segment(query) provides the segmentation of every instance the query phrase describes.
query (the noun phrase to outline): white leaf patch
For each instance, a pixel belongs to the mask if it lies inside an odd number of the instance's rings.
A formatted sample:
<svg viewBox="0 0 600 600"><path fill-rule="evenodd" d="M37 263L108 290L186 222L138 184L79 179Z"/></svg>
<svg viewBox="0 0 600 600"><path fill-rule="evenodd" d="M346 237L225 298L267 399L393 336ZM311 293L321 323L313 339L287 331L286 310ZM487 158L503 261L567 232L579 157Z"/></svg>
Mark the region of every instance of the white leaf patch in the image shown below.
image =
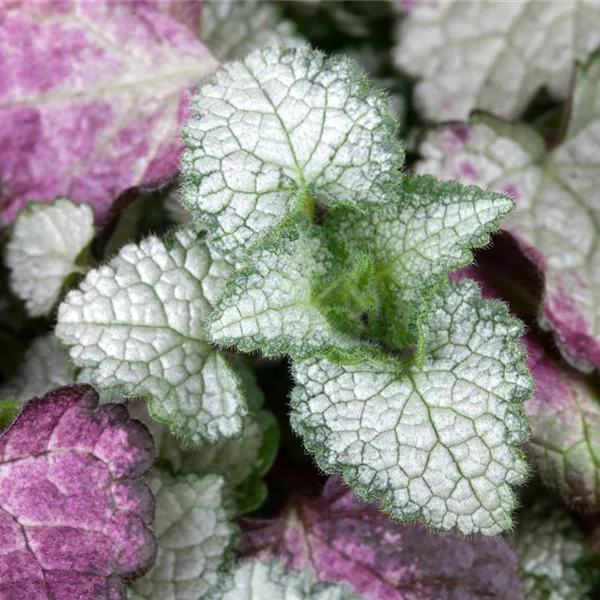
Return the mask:
<svg viewBox="0 0 600 600"><path fill-rule="evenodd" d="M512 544L520 560L520 573L524 586L527 600L572 600L589 598L590 586L584 574L579 570L578 565L586 556L588 551L586 541L575 523L565 510L546 501L540 501L521 514L520 523L511 539Z"/></svg>
<svg viewBox="0 0 600 600"><path fill-rule="evenodd" d="M60 198L51 204L32 203L17 216L6 251L6 264L11 270L10 283L13 290L25 303L28 313L34 317L48 314L53 308L59 297L64 284L69 275L86 271L76 264L77 259L92 240L95 232L93 211L89 205L83 204L78 205L64 198Z"/></svg>
<svg viewBox="0 0 600 600"><path fill-rule="evenodd" d="M89 367L92 383L101 387L117 388L129 397L150 395L149 406L152 417L170 425L174 433L192 444L212 443L222 438L239 437L247 409L239 381L223 357L206 342L203 333L211 305L222 289L230 268L228 264L211 253L196 231L185 229L176 232L167 243L151 236L140 243L125 246L109 264L90 272L77 290L71 291L60 306L55 335L70 348L70 356L77 366Z"/></svg>
<svg viewBox="0 0 600 600"><path fill-rule="evenodd" d="M75 368L69 359L68 354L53 334L49 334L35 339L25 353L16 374L0 388L0 400L13 399L25 402L31 398L41 396L52 389L66 384L74 382Z"/></svg>
<svg viewBox="0 0 600 600"><path fill-rule="evenodd" d="M539 325L553 331L564 355L577 369L588 370L600 366L600 305L597 300L600 289L600 238L598 234L600 197L600 58L596 55L578 74L568 128L562 142L549 151L541 137L533 128L523 124L510 124L491 117L477 116L467 125L444 126L428 135L419 149L424 158L416 167L418 171L430 173L441 179L457 179L507 193L515 199L517 210L506 225L525 253L544 275L545 290Z"/></svg>
<svg viewBox="0 0 600 600"><path fill-rule="evenodd" d="M465 279L455 284L449 284L433 299L425 333L425 358L422 367L365 364L345 367L325 360L310 360L294 364L293 373L297 385L292 394L292 426L302 436L321 468L330 473L340 473L366 499L382 498L384 510L397 520L408 521L421 517L432 528L446 530L456 527L466 534L477 533L495 535L511 526L511 511L516 503L510 485L522 483L527 474L527 464L516 445L526 441L529 431L520 406L532 393L532 380L524 364L525 350L517 341L522 332L521 322L508 316L506 306L498 301L482 301L476 283Z"/></svg>
<svg viewBox="0 0 600 600"><path fill-rule="evenodd" d="M202 41L210 49L212 54L222 61L243 58L254 49L267 46L293 47L305 42L297 33L293 23L283 19L277 5L259 0L230 1L214 0L204 0L202 6Z"/></svg>
<svg viewBox="0 0 600 600"><path fill-rule="evenodd" d="M156 500L156 516L154 529L158 546L158 552L153 568L144 577L130 583L129 600L198 600L218 582L218 572L223 566L237 534L237 527L231 522L234 512L223 477L215 475L200 476L192 475L173 477L167 473L154 471L148 482Z"/></svg>
<svg viewBox="0 0 600 600"><path fill-rule="evenodd" d="M468 264L472 261L471 249L485 245L489 240L489 233L499 228L501 219L513 210L514 204L506 196L486 192L473 186L465 187L455 182L441 183L430 177L410 177L404 179L396 202L367 215L361 215L346 210L334 211L326 221L327 226L339 243L343 243L356 257L366 253L374 258L377 277L384 291L384 309L375 318L373 335L386 339L394 348L416 343L422 328L422 321L427 318L426 305L431 295L446 278L446 273Z"/></svg>
<svg viewBox="0 0 600 600"><path fill-rule="evenodd" d="M600 4L594 0L524 0L492 3L488 0L446 0L442 2L417 2L409 8L407 17L401 24L398 34L399 44L396 50L396 63L400 69L420 79L415 90L415 104L420 107L426 119L437 122L466 119L473 109L481 109L511 120L519 116L539 89L545 87L557 98L567 98L576 61L585 61L600 44ZM405 0L395 0L402 6Z"/></svg>
<svg viewBox="0 0 600 600"><path fill-rule="evenodd" d="M354 595L346 585L324 582L313 584L314 575L312 572L287 569L281 562L270 559L260 561L243 563L236 568L226 581L206 596L205 600L264 600L268 599L279 600L365 600L362 596Z"/></svg>
<svg viewBox="0 0 600 600"><path fill-rule="evenodd" d="M282 236L251 251L247 256L246 266L233 275L224 294L217 303L210 322L210 336L216 343L235 346L247 352L259 349L266 356L281 355L287 353L296 358L312 356L316 353L327 354L337 351L343 352L362 351L361 340L335 330L315 303L313 286L323 273L324 265L316 257L322 257L326 250L305 231L288 230Z"/></svg>
<svg viewBox="0 0 600 600"><path fill-rule="evenodd" d="M294 213L311 208L317 200L329 206L342 203L360 208L392 201L390 191L395 185L404 154L395 137L395 123L388 113L387 99L379 92L369 90L366 79L347 58L340 57L326 58L319 52L303 47L284 50L271 48L254 51L241 62L229 63L201 87L191 106L196 116L187 122L182 135L188 148L182 157L181 170L186 180L181 204L207 226L210 243L220 252L239 256Z"/></svg>

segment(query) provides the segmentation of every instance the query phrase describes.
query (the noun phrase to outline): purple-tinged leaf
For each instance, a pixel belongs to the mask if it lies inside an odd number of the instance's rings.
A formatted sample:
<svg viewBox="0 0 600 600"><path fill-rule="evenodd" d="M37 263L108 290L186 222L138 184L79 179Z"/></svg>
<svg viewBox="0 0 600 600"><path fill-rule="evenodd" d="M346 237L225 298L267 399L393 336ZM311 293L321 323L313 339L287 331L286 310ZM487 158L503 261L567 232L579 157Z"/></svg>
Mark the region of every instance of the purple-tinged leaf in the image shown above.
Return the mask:
<svg viewBox="0 0 600 600"><path fill-rule="evenodd" d="M71 0L40 2L24 0L0 7L0 179L3 185L0 221L7 224L28 200L49 201L60 195L93 205L98 222L102 221L112 201L127 187L163 180L177 172L180 151L179 126L187 116L188 90L217 65L216 61L188 28L148 2L126 2Z"/></svg>
<svg viewBox="0 0 600 600"><path fill-rule="evenodd" d="M173 18L186 26L194 33L198 33L201 27L203 2L202 0L137 0L142 4L146 4L153 5L164 12L168 14Z"/></svg>
<svg viewBox="0 0 600 600"><path fill-rule="evenodd" d="M531 436L524 448L545 483L558 491L568 505L587 512L600 510L600 390L591 382L572 368L560 363L548 353L534 333L529 333L521 339L528 350L527 365L535 379L535 393L523 406L531 427ZM476 280L481 286L483 295L492 298L500 298L501 294L479 269L471 266L458 273Z"/></svg>
<svg viewBox="0 0 600 600"><path fill-rule="evenodd" d="M144 425L129 418L126 408L116 405L98 406L98 396L90 385L75 385L59 388L43 397L30 400L14 423L0 436L0 599L5 600L122 600L126 598L123 580L140 576L152 566L156 550L155 540L149 529L154 517L154 502L149 488L139 480L153 463L153 443Z"/></svg>
<svg viewBox="0 0 600 600"><path fill-rule="evenodd" d="M347 583L353 590L371 600L463 600L488 599L517 600L523 597L514 553L506 541L499 538L467 537L456 534L437 534L429 532L419 525L399 525L381 513L378 506L359 501L352 490L344 486L339 478L330 478L320 499L291 502L278 520L243 520L242 527L244 531L239 549L240 556L262 558L273 556L283 560L290 568L315 571L319 581L332 581Z"/></svg>

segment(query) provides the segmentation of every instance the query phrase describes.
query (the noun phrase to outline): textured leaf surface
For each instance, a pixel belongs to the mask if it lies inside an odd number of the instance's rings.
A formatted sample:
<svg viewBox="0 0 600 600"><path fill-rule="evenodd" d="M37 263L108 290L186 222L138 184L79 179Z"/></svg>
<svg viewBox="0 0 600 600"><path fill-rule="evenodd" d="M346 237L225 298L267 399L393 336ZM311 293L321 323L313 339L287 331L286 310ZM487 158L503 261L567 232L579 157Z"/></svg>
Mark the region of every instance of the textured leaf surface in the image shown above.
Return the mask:
<svg viewBox="0 0 600 600"><path fill-rule="evenodd" d="M82 272L82 268L76 264L78 257L91 242L95 233L93 212L89 205L77 205L66 199L59 199L52 204L32 204L18 215L6 250L5 263L11 270L10 282L13 291L25 302L28 313L34 317L48 314L56 303L67 277L73 273Z"/></svg>
<svg viewBox="0 0 600 600"><path fill-rule="evenodd" d="M521 339L528 351L527 363L535 382L534 395L523 405L531 428L531 437L526 445L527 454L545 483L557 491L569 506L587 511L596 511L600 505L600 393L594 384L575 371L561 364L546 351L534 333L530 332ZM477 280L484 296L495 298L502 296L478 267L470 267L460 273Z"/></svg>
<svg viewBox="0 0 600 600"><path fill-rule="evenodd" d="M138 421L130 420L125 409L116 405L97 406L98 396L89 385L63 387L43 397L30 400L19 417L0 438L0 528L2 539L0 554L0 595L8 600L22 598L37 600L97 598L104 600L120 600L126 598L122 578L137 577L151 567L156 552L155 539L148 528L154 518L154 502L148 488L139 479L151 466L153 459L152 441L146 429Z"/></svg>
<svg viewBox="0 0 600 600"><path fill-rule="evenodd" d="M353 63L342 57L326 58L319 52L303 47L288 50L271 48L254 51L242 61L228 64L201 87L191 106L196 116L186 123L182 136L188 147L182 158L181 169L187 181L181 203L197 218L206 223L211 243L221 252L239 255L283 222L287 217L304 209L310 211L316 200L328 205L345 204L361 208L391 200L387 191L394 185L403 160L403 151L395 139L395 123L387 113L387 100L381 93L368 90L367 79L356 70Z"/></svg>
<svg viewBox="0 0 600 600"><path fill-rule="evenodd" d="M335 329L321 310L316 300L318 282L327 270L323 256L328 250L320 244L319 238L312 238L310 232L303 230L289 230L248 253L245 266L234 273L223 296L216 303L215 310L210 319L209 331L213 342L234 346L246 352L259 349L266 356L280 355L287 353L294 357L335 354L360 354L364 348L360 340Z"/></svg>
<svg viewBox="0 0 600 600"><path fill-rule="evenodd" d="M231 1L211 0L204 0L202 15L202 40L215 57L223 61L243 58L256 48L271 46L290 47L302 44L303 40L296 32L294 24L290 21L283 19L279 9L275 4L258 0Z"/></svg>
<svg viewBox="0 0 600 600"><path fill-rule="evenodd" d="M201 477L194 475L173 477L165 472L154 472L148 481L156 500L156 517L154 530L157 538L158 550L155 563L151 571L142 578L130 584L129 600L197 600L218 582L218 570L223 566L238 529L230 521L234 511L223 477L215 475Z"/></svg>
<svg viewBox="0 0 600 600"><path fill-rule="evenodd" d="M168 428L150 419L144 401L136 400L128 403L128 410L133 417L140 420L147 425L154 438L157 459L168 463L169 469L178 475L211 473L223 475L234 490L235 503L240 513L259 507L266 497L267 490L262 478L273 462L279 444L279 432L276 419L272 413L262 408L264 400L262 393L249 369L242 369L236 364L236 370L241 377L250 412L244 417L242 435L236 439L222 441L195 449L182 448L180 441L170 434Z"/></svg>
<svg viewBox="0 0 600 600"><path fill-rule="evenodd" d="M127 187L167 178L176 172L180 149L177 137L178 129L186 116L190 88L217 66L216 61L189 29L149 3L73 0L61 2L19 2L12 8L5 9L0 24L0 147L0 178L3 183L3 205L0 211L0 221L9 222L27 200L50 201L60 195L91 204L98 220L102 220L113 200Z"/></svg>
<svg viewBox="0 0 600 600"><path fill-rule="evenodd" d="M192 229L178 230L166 243L152 236L139 243L125 246L109 264L90 272L77 290L71 291L60 306L56 334L61 341L70 347L70 355L76 365L90 368L93 383L101 387L116 387L128 396L150 395L149 406L152 417L170 425L175 434L194 444L239 436L246 407L239 381L222 355L211 348L204 338L205 321L229 271L228 264L213 255Z"/></svg>
<svg viewBox="0 0 600 600"><path fill-rule="evenodd" d="M518 241L524 252L544 274L545 289L539 325L553 331L565 357L577 367L585 371L600 366L600 304L596 301L600 290L600 254L598 233L600 198L600 144L599 140L600 122L600 54L584 68L579 71L569 126L562 143L550 151L546 150L542 138L532 129L524 125L512 125L487 117L476 117L470 125L444 127L430 134L421 147L424 159L417 167L420 172L427 172L444 179L458 179L508 193L515 199L518 210L506 226Z"/></svg>
<svg viewBox="0 0 600 600"><path fill-rule="evenodd" d="M312 360L296 363L292 371L297 385L292 394L292 424L314 454L321 468L330 473L339 473L366 499L383 499L383 509L396 519L406 521L421 517L431 528L493 535L510 528L514 497L510 486L524 482L528 467L517 446L528 438L528 428L520 405L532 392L532 382L524 364L525 350L517 341L522 332L522 324L508 315L504 304L494 301L482 301L475 283L463 280L457 284L450 284L431 302L431 314L425 329L425 358L421 367L365 364L345 367L325 360Z"/></svg>
<svg viewBox="0 0 600 600"><path fill-rule="evenodd" d="M312 573L286 569L281 562L270 560L266 560L252 563L248 562L241 565L231 574L229 579L211 593L206 596L206 600L263 600L267 598L282 600L365 600L361 597L353 595L347 587L331 583L322 583L312 584L313 577Z"/></svg>
<svg viewBox="0 0 600 600"><path fill-rule="evenodd" d="M316 572L317 580L337 581L348 584L354 591L374 600L425 600L458 598L462 599L517 600L524 598L518 575L516 556L505 540L479 537L468 538L459 534L441 535L431 533L417 525L398 525L380 512L377 505L364 503L336 477L327 482L321 499L290 502L281 517L272 520L248 519L242 523L243 535L237 552L245 558L272 556L284 561L288 567Z"/></svg>
<svg viewBox="0 0 600 600"><path fill-rule="evenodd" d="M408 14L398 33L399 44L396 50L396 62L400 69L421 79L415 90L415 102L426 119L439 122L467 118L473 109L481 109L506 118L518 118L539 88L546 87L556 98L564 98L568 95L575 62L585 60L600 44L600 5L594 1L521 0L517 2L490 2L486 0L448 0L438 2L395 0Z"/></svg>
<svg viewBox="0 0 600 600"><path fill-rule="evenodd" d="M489 240L489 232L499 228L501 219L513 210L513 203L505 196L485 192L475 187L464 187L456 183L438 183L433 177L411 177L404 180L396 202L368 215L339 210L327 217L326 224L341 244L345 242L349 251L356 256L367 254L375 259L375 277L381 294L383 307L370 323L373 336L384 339L394 348L402 348L417 342L427 315L427 306L434 291L445 282L447 272L472 261L471 248L485 245Z"/></svg>
<svg viewBox="0 0 600 600"><path fill-rule="evenodd" d="M520 569L527 600L571 600L588 598L590 587L585 575L578 569L578 563L587 555L586 542L576 525L563 509L543 501L523 512L520 519L521 523L511 538L520 561Z"/></svg>

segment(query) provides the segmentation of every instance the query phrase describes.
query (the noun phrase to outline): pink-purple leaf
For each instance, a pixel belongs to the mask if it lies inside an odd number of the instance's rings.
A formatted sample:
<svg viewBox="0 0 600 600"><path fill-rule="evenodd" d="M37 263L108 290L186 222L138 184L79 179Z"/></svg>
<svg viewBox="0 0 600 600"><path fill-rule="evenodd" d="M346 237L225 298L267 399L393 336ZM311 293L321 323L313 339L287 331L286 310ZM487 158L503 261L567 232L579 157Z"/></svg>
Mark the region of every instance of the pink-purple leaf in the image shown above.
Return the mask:
<svg viewBox="0 0 600 600"><path fill-rule="evenodd" d="M143 424L129 418L126 408L118 405L98 405L98 395L90 385L74 385L59 388L43 397L30 400L20 415L0 438L0 599L5 600L122 600L126 597L123 580L140 576L152 566L156 550L155 538L149 529L154 517L154 501L149 489L139 478L152 466L154 452L151 437Z"/></svg>
<svg viewBox="0 0 600 600"><path fill-rule="evenodd" d="M263 558L273 556L282 560L291 568L315 571L318 581L332 581L347 583L353 590L371 600L489 599L522 599L523 595L517 572L517 561L513 551L506 541L499 538L465 537L458 534L434 534L417 525L399 525L381 513L378 505L361 503L350 488L345 487L338 478L330 478L320 499L291 501L281 518L271 520L243 520L242 527L244 531L238 552L245 558Z"/></svg>
<svg viewBox="0 0 600 600"><path fill-rule="evenodd" d="M187 116L188 90L215 67L217 62L189 29L151 2L128 2L69 0L42 2L23 0L0 7L0 180L2 184L0 222L7 223L28 200L49 201L60 195L93 205L98 222L102 222L111 203L122 191L132 186L161 180L176 173L180 151L179 126Z"/></svg>

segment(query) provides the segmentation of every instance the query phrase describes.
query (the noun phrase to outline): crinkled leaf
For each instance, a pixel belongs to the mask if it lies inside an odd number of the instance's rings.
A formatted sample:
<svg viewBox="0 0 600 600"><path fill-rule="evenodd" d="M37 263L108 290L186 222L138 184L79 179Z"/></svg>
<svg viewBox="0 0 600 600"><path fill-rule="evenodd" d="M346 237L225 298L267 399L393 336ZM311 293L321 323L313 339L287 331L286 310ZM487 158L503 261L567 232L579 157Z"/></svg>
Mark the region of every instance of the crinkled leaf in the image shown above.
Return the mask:
<svg viewBox="0 0 600 600"><path fill-rule="evenodd" d="M257 561L240 564L219 586L206 596L204 600L264 600L268 598L276 600L364 600L363 597L353 595L346 586L330 583L321 583L313 584L313 575L309 572L286 569L281 562L272 560Z"/></svg>
<svg viewBox="0 0 600 600"><path fill-rule="evenodd" d="M238 529L231 521L234 510L224 478L217 475L198 476L190 475L174 477L165 472L156 471L149 477L149 484L156 500L156 515L154 531L157 538L158 551L153 568L142 578L130 584L129 600L198 600L217 583L219 570L224 566Z"/></svg>
<svg viewBox="0 0 600 600"><path fill-rule="evenodd" d="M501 219L513 210L513 203L506 196L486 192L473 186L465 187L457 183L439 183L432 176L405 178L396 202L368 215L357 214L346 210L335 211L326 219L326 224L339 243L344 243L351 254L372 256L375 262L375 281L380 290L382 307L370 322L371 332L375 337L383 339L393 348L401 348L414 344L422 345L422 330L431 297L445 281L447 272L472 261L471 248L485 245L489 240L489 233L499 228Z"/></svg>
<svg viewBox="0 0 600 600"><path fill-rule="evenodd" d="M209 323L209 334L215 343L233 346L247 352L259 349L263 355L272 356L287 353L297 358L319 355L363 355L364 349L361 340L335 328L317 302L318 282L326 273L326 262L323 257L327 252L320 239L301 227L282 231L282 235L270 239L247 253L245 266L233 274L224 293L217 302Z"/></svg>
<svg viewBox="0 0 600 600"><path fill-rule="evenodd" d="M71 274L83 272L83 268L77 264L78 258L91 242L95 233L93 212L90 206L85 204L77 205L62 197L51 204L31 204L17 216L6 250L5 262L11 271L10 284L15 294L25 301L28 313L34 317L48 314L56 303L67 279Z"/></svg>
<svg viewBox="0 0 600 600"><path fill-rule="evenodd" d="M470 125L448 126L431 133L420 147L424 159L417 167L420 172L428 172L445 179L460 179L510 194L516 201L517 211L507 225L525 253L544 274L545 288L542 308L540 312L540 326L553 331L565 357L578 368L585 370L600 366L600 305L596 300L600 290L598 210L600 203L600 144L598 134L600 122L600 54L579 71L569 126L564 141L548 152L541 137L531 127L505 123L489 117L477 116Z"/></svg>
<svg viewBox="0 0 600 600"><path fill-rule="evenodd" d="M302 47L290 49L268 48L254 51L242 61L228 64L201 87L191 104L196 116L188 121L182 134L188 147L182 158L181 169L187 181L181 203L208 228L210 242L221 252L238 256L291 216L303 210L311 211L316 200L327 205L346 204L360 209L391 201L390 189L394 187L403 159L403 151L395 139L395 124L387 112L387 99L380 92L369 89L366 79L349 60L342 57L327 58L320 52Z"/></svg>
<svg viewBox="0 0 600 600"><path fill-rule="evenodd" d="M381 513L376 505L363 503L337 477L327 481L322 498L314 500L305 499L290 502L278 519L247 519L242 523L243 535L237 552L245 558L273 556L284 561L288 567L316 572L317 580L346 582L356 593L362 593L373 600L429 600L441 598L477 598L518 600L523 598L514 552L505 540L479 537L470 539L458 534L442 536L428 532L420 525L398 525Z"/></svg>
<svg viewBox="0 0 600 600"><path fill-rule="evenodd" d="M517 445L526 441L529 431L520 405L532 392L531 378L524 364L525 350L517 341L522 332L522 324L507 314L506 306L499 301L481 300L477 285L465 279L456 284L448 284L432 299L429 318L424 329L425 357L422 366L365 363L354 366L343 366L324 360L310 360L294 364L293 373L297 385L292 394L292 426L302 436L322 469L330 473L341 473L364 499L383 499L383 509L396 519L406 522L420 517L431 528L446 530L456 527L465 533L496 534L511 527L511 514L515 501L511 486L523 482L527 474L527 465Z"/></svg>
<svg viewBox="0 0 600 600"><path fill-rule="evenodd" d="M304 40L297 33L293 22L283 19L279 8L276 4L259 0L230 1L214 0L204 0L203 4L201 37L204 43L216 57L222 60L242 59L255 49L268 46L291 47L302 44Z"/></svg>
<svg viewBox="0 0 600 600"><path fill-rule="evenodd" d="M557 490L568 505L588 511L596 511L600 503L600 394L595 385L573 370L559 363L546 351L537 337L531 332L521 339L528 351L527 364L534 378L535 388L533 396L523 405L531 427L531 437L526 446L527 454L543 480L547 485ZM478 268L470 267L461 273L477 280L482 288L485 297L502 297L486 275Z"/></svg>
<svg viewBox="0 0 600 600"><path fill-rule="evenodd" d="M272 413L263 409L264 398L251 372L235 363L236 371L241 377L250 412L243 419L243 434L237 439L222 441L195 449L182 448L180 441L170 434L168 428L150 419L144 401L133 401L128 403L128 408L131 415L147 425L154 438L157 459L166 462L170 470L178 475L216 473L224 476L233 490L236 507L242 513L259 507L265 499L268 490L261 478L269 469L275 457L279 441L279 431L276 419Z"/></svg>
<svg viewBox="0 0 600 600"><path fill-rule="evenodd" d="M134 185L163 179L176 173L180 147L177 137L178 130L186 115L190 88L218 65L207 50L186 27L148 3L75 0L63 2L23 2L5 10L0 25L0 131L0 179L3 183L3 203L0 220L8 223L28 200L50 201L61 195L92 205L98 220L102 221L112 201L125 189Z"/></svg>
<svg viewBox="0 0 600 600"><path fill-rule="evenodd" d="M78 600L85 598L120 600L126 597L122 580L139 576L152 566L156 550L155 540L149 528L154 516L154 502L148 487L139 480L153 462L152 438L140 423L129 418L125 409L117 405L97 406L98 396L88 384L60 388L43 397L30 400L16 421L0 437L0 496L2 543L0 553L0 596L7 599Z"/></svg>
<svg viewBox="0 0 600 600"><path fill-rule="evenodd" d="M128 396L149 396L150 414L159 421L167 423L176 434L192 444L217 441L222 438L235 438L241 434L243 418L247 411L239 381L224 357L206 342L204 336L205 321L211 309L211 304L221 291L230 268L227 263L212 254L193 229L177 230L166 242L150 236L140 243L127 245L108 264L90 272L77 290L71 290L59 308L56 336L70 348L70 356L77 366L89 367L93 383L101 387L115 387Z"/></svg>
<svg viewBox="0 0 600 600"><path fill-rule="evenodd" d="M579 568L587 553L585 539L573 521L562 508L552 505L547 501L541 501L523 512L520 518L520 523L512 537L512 542L520 561L520 569L527 600L571 600L588 598L590 587L586 574Z"/></svg>
<svg viewBox="0 0 600 600"><path fill-rule="evenodd" d="M396 50L396 63L401 70L421 79L415 88L415 103L427 120L440 122L467 118L472 110L479 108L510 119L518 117L539 89L545 87L558 99L568 96L575 62L585 60L600 44L600 5L594 1L521 0L517 2L490 2L486 0L446 0L442 2L414 2L410 0L396 0L397 4L408 12L400 26L398 34L399 44Z"/></svg>

